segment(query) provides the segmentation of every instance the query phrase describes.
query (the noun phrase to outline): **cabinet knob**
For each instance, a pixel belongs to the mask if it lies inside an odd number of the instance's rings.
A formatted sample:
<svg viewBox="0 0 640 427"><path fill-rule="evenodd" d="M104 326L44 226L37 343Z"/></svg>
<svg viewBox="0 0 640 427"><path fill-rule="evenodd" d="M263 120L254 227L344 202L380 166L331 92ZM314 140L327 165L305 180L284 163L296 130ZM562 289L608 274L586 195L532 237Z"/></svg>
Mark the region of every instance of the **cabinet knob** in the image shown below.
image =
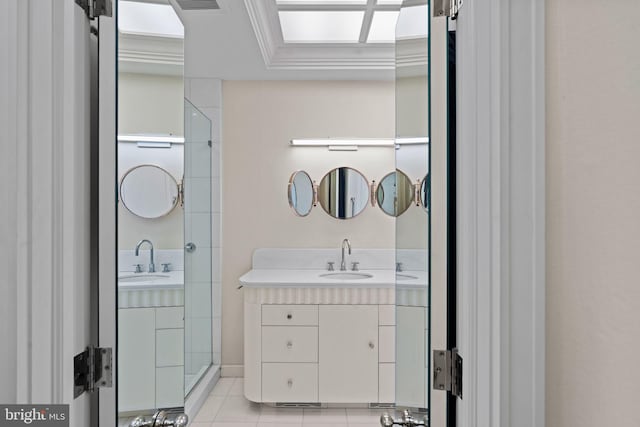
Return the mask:
<svg viewBox="0 0 640 427"><path fill-rule="evenodd" d="M288 387L291 388L293 385L293 380L291 379L290 378L287 382Z"/></svg>
<svg viewBox="0 0 640 427"><path fill-rule="evenodd" d="M375 343L372 341L369 342L369 347L370 349L374 349L375 347Z"/></svg>
<svg viewBox="0 0 640 427"><path fill-rule="evenodd" d="M293 345L292 341L288 341L286 345L288 349L290 349L294 346Z"/></svg>
<svg viewBox="0 0 640 427"><path fill-rule="evenodd" d="M292 318L292 314L290 313L286 315L287 319L291 320Z"/></svg>

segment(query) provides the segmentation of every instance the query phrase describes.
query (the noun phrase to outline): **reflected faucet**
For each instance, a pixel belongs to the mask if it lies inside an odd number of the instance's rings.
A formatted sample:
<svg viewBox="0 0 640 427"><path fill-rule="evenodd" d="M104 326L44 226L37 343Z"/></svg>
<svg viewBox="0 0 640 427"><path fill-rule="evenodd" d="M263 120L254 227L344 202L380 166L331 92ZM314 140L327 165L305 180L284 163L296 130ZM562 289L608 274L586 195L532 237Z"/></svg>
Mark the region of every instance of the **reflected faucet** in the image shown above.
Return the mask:
<svg viewBox="0 0 640 427"><path fill-rule="evenodd" d="M351 252L351 245L349 240L345 238L342 242L342 252L340 271L345 271L347 270L346 266L345 257L345 244L348 248L348 253L350 256Z"/></svg>
<svg viewBox="0 0 640 427"><path fill-rule="evenodd" d="M148 271L150 273L154 273L155 271L154 256L154 249L153 245L151 241L146 239L144 239L137 243L137 244L135 248L135 256L139 256L139 250L141 245L145 243L148 243L150 247L150 257Z"/></svg>

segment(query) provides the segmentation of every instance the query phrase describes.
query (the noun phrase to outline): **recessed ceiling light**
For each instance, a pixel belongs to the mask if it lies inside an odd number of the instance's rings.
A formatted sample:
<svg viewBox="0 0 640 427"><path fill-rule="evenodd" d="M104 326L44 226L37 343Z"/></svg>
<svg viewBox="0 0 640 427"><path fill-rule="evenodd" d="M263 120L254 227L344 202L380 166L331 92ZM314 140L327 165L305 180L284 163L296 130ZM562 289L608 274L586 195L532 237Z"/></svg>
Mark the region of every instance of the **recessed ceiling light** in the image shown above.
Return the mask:
<svg viewBox="0 0 640 427"><path fill-rule="evenodd" d="M364 11L280 11L279 14L283 38L286 43L358 43L364 15Z"/></svg>
<svg viewBox="0 0 640 427"><path fill-rule="evenodd" d="M380 43L391 43L395 42L396 34L396 25L400 11L376 11L374 13L367 42Z"/></svg>
<svg viewBox="0 0 640 427"><path fill-rule="evenodd" d="M403 0L377 0L377 4L380 5L402 5Z"/></svg>

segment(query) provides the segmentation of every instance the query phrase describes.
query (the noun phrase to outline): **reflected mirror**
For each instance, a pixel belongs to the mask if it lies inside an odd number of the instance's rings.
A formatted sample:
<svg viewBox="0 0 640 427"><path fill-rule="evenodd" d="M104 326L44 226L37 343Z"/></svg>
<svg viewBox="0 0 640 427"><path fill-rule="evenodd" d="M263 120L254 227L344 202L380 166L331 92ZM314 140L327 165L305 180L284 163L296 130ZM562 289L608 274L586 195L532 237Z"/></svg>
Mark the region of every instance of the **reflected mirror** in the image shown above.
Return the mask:
<svg viewBox="0 0 640 427"><path fill-rule="evenodd" d="M427 212L429 211L431 183L430 185L430 174L427 174L421 183L420 192L420 197L421 205Z"/></svg>
<svg viewBox="0 0 640 427"><path fill-rule="evenodd" d="M179 195L179 187L177 182L174 177L165 170L155 165L140 165L129 170L123 177L120 184L120 199L125 207L133 214L139 217L150 219L162 217L166 215L172 211L178 203Z"/></svg>
<svg viewBox="0 0 640 427"><path fill-rule="evenodd" d="M388 215L397 217L405 212L411 205L413 201L414 189L412 182L406 174L399 169L386 175L380 182L376 190L376 200L380 209Z"/></svg>
<svg viewBox="0 0 640 427"><path fill-rule="evenodd" d="M324 176L320 183L318 190L318 199L323 209L330 215L338 219L347 219L355 217L365 209L369 200L369 189L367 180L360 172L354 169L346 167L341 167L332 170Z"/></svg>
<svg viewBox="0 0 640 427"><path fill-rule="evenodd" d="M309 175L304 171L296 171L291 176L288 187L288 193L289 205L295 212L299 216L303 217L308 215L313 207L314 199L314 185Z"/></svg>

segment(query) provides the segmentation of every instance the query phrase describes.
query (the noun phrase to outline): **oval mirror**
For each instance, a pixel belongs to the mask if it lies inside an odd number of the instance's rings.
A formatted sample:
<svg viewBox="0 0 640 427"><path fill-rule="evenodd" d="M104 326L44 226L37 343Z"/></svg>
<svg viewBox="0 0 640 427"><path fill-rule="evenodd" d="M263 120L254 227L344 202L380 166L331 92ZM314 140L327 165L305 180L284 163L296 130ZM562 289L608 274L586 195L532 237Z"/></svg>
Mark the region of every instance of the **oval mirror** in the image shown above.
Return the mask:
<svg viewBox="0 0 640 427"><path fill-rule="evenodd" d="M413 202L414 196L414 187L409 177L403 171L397 170L383 177L376 190L376 198L378 205L382 211L391 216L398 216L404 213L410 207Z"/></svg>
<svg viewBox="0 0 640 427"><path fill-rule="evenodd" d="M314 197L314 185L309 175L304 171L295 171L290 178L288 188L288 193L289 205L295 212L299 216L303 217L308 215L313 207Z"/></svg>
<svg viewBox="0 0 640 427"><path fill-rule="evenodd" d="M358 171L348 167L341 167L332 170L323 177L318 188L318 199L322 207L327 213L335 218L342 219L347 219L355 217L365 209L369 200L369 189L367 179Z"/></svg>
<svg viewBox="0 0 640 427"><path fill-rule="evenodd" d="M131 169L122 177L120 185L120 199L127 210L133 214L140 217L149 219L162 217L170 213L178 203L179 195L179 189L178 184L174 177L165 170L155 165L141 165Z"/></svg>
<svg viewBox="0 0 640 427"><path fill-rule="evenodd" d="M421 205L428 213L430 202L430 174L428 173L422 181L420 189L420 197Z"/></svg>

